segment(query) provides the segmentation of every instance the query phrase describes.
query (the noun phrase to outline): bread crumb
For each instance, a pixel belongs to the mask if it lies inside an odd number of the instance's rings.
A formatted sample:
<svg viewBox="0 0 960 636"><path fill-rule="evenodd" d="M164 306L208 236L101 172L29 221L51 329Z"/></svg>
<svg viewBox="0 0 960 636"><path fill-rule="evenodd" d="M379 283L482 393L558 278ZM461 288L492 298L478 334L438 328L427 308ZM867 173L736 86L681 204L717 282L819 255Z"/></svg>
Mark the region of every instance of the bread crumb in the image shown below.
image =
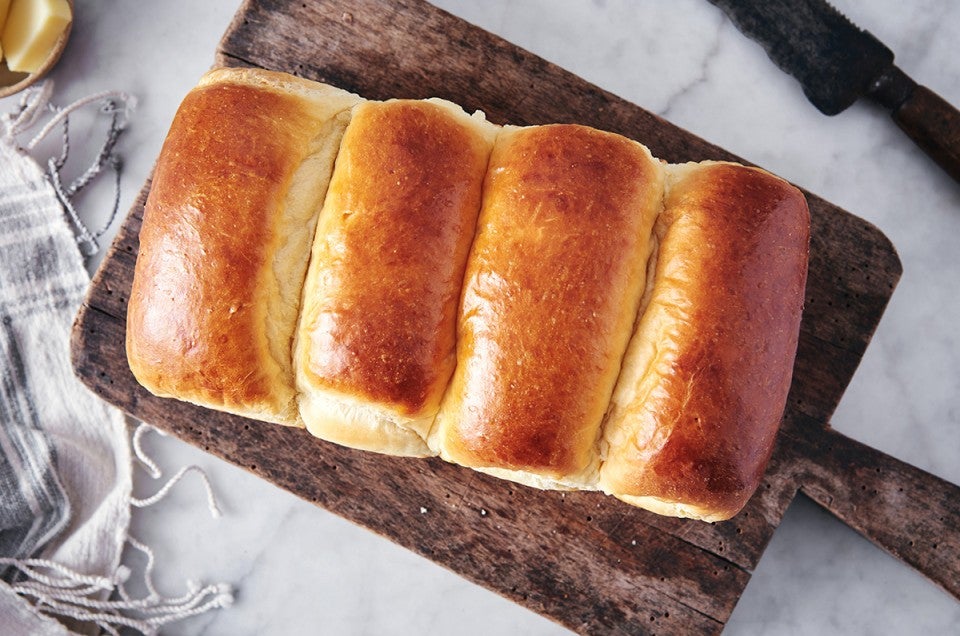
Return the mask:
<svg viewBox="0 0 960 636"><path fill-rule="evenodd" d="M421 506L420 509L420 514L426 514L428 511L429 510L425 507Z"/></svg>

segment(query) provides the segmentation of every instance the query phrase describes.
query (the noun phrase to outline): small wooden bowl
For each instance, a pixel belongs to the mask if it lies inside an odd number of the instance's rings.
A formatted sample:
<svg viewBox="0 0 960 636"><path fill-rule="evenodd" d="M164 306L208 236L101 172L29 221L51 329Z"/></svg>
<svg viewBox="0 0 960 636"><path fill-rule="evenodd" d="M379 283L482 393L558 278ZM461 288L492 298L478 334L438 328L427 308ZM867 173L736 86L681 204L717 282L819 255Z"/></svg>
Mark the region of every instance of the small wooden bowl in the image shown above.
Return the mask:
<svg viewBox="0 0 960 636"><path fill-rule="evenodd" d="M38 70L32 73L17 73L9 70L5 58L0 64L0 99L19 92L35 83L47 74L54 66L60 58L66 46L75 19L74 10L74 0L68 0L73 18L58 39L48 57Z"/></svg>

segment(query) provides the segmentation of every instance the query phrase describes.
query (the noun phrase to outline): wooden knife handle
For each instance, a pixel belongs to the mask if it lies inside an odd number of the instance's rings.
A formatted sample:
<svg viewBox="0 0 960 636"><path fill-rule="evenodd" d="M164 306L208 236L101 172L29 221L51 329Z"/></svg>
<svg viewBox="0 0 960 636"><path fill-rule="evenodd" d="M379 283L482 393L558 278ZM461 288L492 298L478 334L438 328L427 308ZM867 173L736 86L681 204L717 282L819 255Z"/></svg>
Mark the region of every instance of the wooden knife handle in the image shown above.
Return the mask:
<svg viewBox="0 0 960 636"><path fill-rule="evenodd" d="M960 182L960 112L938 95L925 86L917 85L905 102L892 112L892 117L904 132L956 181Z"/></svg>
<svg viewBox="0 0 960 636"><path fill-rule="evenodd" d="M805 439L809 461L804 462L799 477L802 491L851 527L894 556L912 566L952 595L960 600L960 487L939 478L847 437L828 427Z"/></svg>

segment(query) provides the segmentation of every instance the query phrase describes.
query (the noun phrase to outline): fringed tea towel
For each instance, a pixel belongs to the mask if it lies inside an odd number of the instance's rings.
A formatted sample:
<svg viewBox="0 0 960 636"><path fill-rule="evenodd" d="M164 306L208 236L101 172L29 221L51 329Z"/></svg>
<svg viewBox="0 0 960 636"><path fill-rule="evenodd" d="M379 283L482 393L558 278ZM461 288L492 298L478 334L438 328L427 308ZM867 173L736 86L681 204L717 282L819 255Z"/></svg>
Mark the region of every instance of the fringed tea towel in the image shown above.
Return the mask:
<svg viewBox="0 0 960 636"><path fill-rule="evenodd" d="M75 378L69 360L69 329L89 282L81 254L96 251L98 235L84 227L70 201L102 168L120 169L112 148L125 123L130 98L122 93L103 93L60 110L49 106L50 82L26 92L15 112L0 116L0 579L0 634L66 634L68 630L48 617L60 617L75 629L116 634L125 627L147 634L156 634L162 624L230 603L233 595L223 586L193 586L183 598L164 598L155 591L149 578L153 560L149 550L128 536L131 503L144 504L131 498L131 444L122 413L100 401ZM68 112L87 103L98 103L111 122L107 139L93 166L70 184L61 183L60 174L69 146ZM147 598L130 598L122 584L131 572L120 563L125 546L148 551ZM50 160L47 173L26 153L52 130L62 131L64 153ZM43 115L54 115L29 142L18 141Z"/></svg>

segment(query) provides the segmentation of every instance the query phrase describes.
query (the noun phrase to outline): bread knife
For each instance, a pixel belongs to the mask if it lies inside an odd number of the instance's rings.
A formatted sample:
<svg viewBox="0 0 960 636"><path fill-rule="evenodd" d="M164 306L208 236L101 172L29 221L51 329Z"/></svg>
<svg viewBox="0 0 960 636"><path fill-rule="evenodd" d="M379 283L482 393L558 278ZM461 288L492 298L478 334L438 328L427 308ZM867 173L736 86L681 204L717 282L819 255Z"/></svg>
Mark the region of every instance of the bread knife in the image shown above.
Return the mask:
<svg viewBox="0 0 960 636"><path fill-rule="evenodd" d="M774 63L799 81L807 98L825 115L836 115L862 97L869 98L890 112L894 120L910 138L956 181L960 182L960 112L927 87L918 84L894 64L894 53L870 33L857 27L825 0L708 0L725 12L740 31L761 44Z"/></svg>

